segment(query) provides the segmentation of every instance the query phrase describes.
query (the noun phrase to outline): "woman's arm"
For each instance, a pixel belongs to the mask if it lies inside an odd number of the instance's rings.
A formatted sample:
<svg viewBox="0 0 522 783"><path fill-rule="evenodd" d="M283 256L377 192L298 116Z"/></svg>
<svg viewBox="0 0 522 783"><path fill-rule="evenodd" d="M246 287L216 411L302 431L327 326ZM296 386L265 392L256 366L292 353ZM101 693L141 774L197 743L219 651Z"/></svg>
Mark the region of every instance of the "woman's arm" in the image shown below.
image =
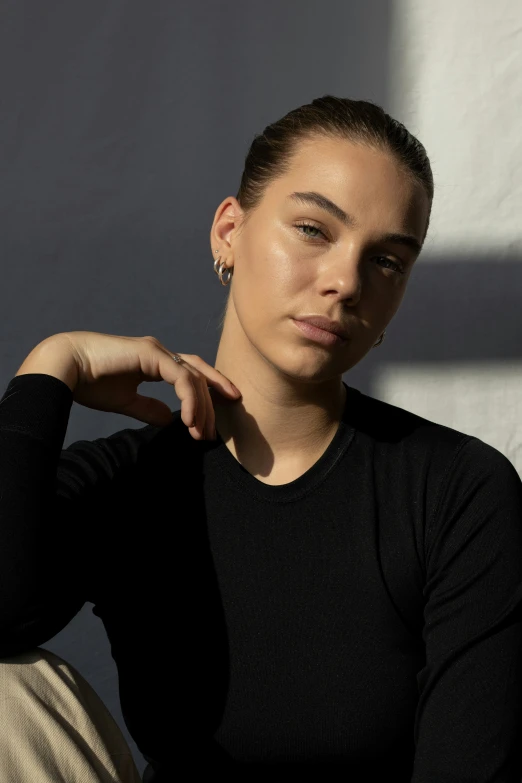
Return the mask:
<svg viewBox="0 0 522 783"><path fill-rule="evenodd" d="M520 783L522 776L522 483L511 462L497 450L475 437L463 442L448 469L433 518L429 523L425 539L426 572L424 624L423 635L426 647L426 664L418 675L419 698L414 731L416 750L412 783Z"/></svg>
<svg viewBox="0 0 522 783"><path fill-rule="evenodd" d="M133 472L142 448L160 429L150 425L136 430L129 429L92 441L77 441L66 449L62 448L73 400L72 391L64 381L47 374L34 373L13 377L0 401L0 657L8 657L44 643L62 630L87 601L91 600L100 572L97 562L103 549L110 546L112 519L104 520L112 506L121 507L124 501L132 505L136 484Z"/></svg>

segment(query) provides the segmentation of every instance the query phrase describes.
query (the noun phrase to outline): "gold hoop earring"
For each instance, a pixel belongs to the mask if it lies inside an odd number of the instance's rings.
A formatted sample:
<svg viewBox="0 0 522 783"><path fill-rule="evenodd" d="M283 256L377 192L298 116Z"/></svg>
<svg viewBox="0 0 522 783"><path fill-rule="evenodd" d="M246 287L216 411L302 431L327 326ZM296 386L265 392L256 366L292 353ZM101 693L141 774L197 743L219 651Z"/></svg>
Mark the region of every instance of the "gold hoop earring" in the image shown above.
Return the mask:
<svg viewBox="0 0 522 783"><path fill-rule="evenodd" d="M227 269L225 262L222 262L220 257L214 261L214 270L219 278L221 283L225 286L229 284L233 273L233 269ZM228 277L224 280L223 276L226 271L228 273ZM220 252L217 249L215 252L216 253Z"/></svg>
<svg viewBox="0 0 522 783"><path fill-rule="evenodd" d="M379 339L374 345L373 348L379 347L382 343L384 340L386 332L386 330L384 330Z"/></svg>

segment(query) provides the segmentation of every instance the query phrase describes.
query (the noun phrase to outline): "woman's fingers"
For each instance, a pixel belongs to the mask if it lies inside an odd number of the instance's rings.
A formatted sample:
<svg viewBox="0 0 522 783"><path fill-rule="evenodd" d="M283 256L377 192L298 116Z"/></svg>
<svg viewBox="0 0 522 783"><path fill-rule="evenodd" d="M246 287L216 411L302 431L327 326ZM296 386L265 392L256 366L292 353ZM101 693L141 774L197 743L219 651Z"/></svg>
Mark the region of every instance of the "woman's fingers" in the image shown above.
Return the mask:
<svg viewBox="0 0 522 783"><path fill-rule="evenodd" d="M173 385L176 393L181 402L181 418L183 422L187 427L191 428L193 423L197 422L197 411L199 403L197 391L197 380L187 367L185 372L180 372Z"/></svg>
<svg viewBox="0 0 522 783"><path fill-rule="evenodd" d="M211 396L206 381L203 382L203 394L205 395L206 403L206 423L205 436L209 439L214 440L216 435L215 430L215 412Z"/></svg>
<svg viewBox="0 0 522 783"><path fill-rule="evenodd" d="M174 384L174 389L181 402L181 417L183 422L187 426L192 437L197 440L205 439L214 439L215 421L215 414L212 400L207 383L207 376L202 373L188 362L188 356L185 360L182 355L178 354L184 360L179 366L180 373ZM235 391L233 396L237 397Z"/></svg>
<svg viewBox="0 0 522 783"><path fill-rule="evenodd" d="M184 354L178 353L179 356L190 365L203 374L207 380L207 385L209 384L225 395L237 399L241 396L240 392L229 379L197 355Z"/></svg>
<svg viewBox="0 0 522 783"><path fill-rule="evenodd" d="M190 433L192 437L198 440L205 437L207 406L206 396L203 390L206 385L203 375L195 378L195 385L197 396L196 423L194 427L190 428Z"/></svg>
<svg viewBox="0 0 522 783"><path fill-rule="evenodd" d="M241 394L231 381L197 355L177 353L176 354L166 351L171 358L178 357L183 361L178 362L180 373L174 384L175 391L181 402L181 418L188 428L192 437L197 440L204 439L215 439L215 413L209 386L222 394L228 400L240 399Z"/></svg>

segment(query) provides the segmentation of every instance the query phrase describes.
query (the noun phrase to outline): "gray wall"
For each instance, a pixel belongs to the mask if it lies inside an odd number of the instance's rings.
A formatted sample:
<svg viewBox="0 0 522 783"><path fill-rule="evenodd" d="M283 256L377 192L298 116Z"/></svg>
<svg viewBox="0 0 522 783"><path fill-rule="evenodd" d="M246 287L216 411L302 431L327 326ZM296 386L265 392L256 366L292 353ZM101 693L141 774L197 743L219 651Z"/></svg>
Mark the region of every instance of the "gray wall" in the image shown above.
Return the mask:
<svg viewBox="0 0 522 783"><path fill-rule="evenodd" d="M324 94L371 99L388 108L388 41L392 3L383 0L306 2L295 0L266 0L262 3L156 0L152 4L136 0L48 0L44 3L3 0L0 11L0 246L1 279L0 386L5 387L31 349L48 335L69 330L86 330L134 336L153 334L172 350L197 354L213 364L218 342L217 326L226 295L212 269L209 231L215 210L225 195L236 195L244 159L253 135L291 109ZM101 623L88 606L47 647L67 659L91 682L127 734L118 705L116 672ZM90 439L144 424L122 416L100 413L73 405L64 447L79 439ZM363 391L371 391L371 379L378 352L398 350L409 316L397 326L397 333L346 379ZM143 388L178 410L178 399L165 383ZM140 771L145 763L130 739ZM426 296L422 275L416 296Z"/></svg>

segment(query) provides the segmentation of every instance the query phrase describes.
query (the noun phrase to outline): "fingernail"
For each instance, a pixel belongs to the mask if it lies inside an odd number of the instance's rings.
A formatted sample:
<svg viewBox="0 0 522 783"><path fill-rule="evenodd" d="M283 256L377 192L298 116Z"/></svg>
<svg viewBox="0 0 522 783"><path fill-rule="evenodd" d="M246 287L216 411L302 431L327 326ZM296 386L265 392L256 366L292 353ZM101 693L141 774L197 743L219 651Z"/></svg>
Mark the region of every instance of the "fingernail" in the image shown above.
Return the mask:
<svg viewBox="0 0 522 783"><path fill-rule="evenodd" d="M241 393L237 387L231 382L231 385L233 389L237 394L241 394Z"/></svg>

